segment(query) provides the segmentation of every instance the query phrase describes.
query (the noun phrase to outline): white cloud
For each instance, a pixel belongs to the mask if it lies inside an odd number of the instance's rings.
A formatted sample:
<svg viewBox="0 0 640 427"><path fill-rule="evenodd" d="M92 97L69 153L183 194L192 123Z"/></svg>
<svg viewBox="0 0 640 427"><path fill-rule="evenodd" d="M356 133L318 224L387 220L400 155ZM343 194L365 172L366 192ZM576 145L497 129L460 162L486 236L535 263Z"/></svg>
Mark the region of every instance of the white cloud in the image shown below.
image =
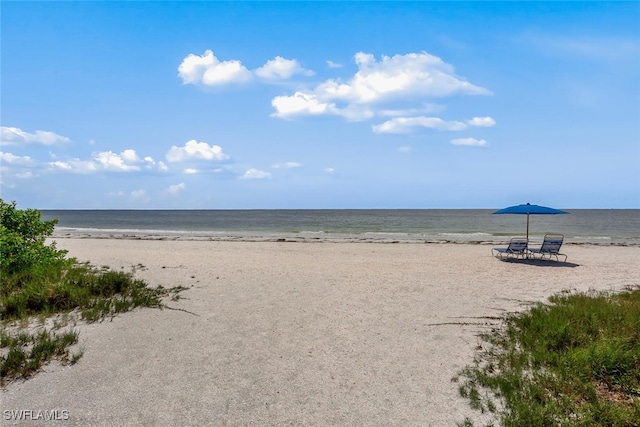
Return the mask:
<svg viewBox="0 0 640 427"><path fill-rule="evenodd" d="M29 169L37 166L38 162L37 162L29 156L17 156L11 153L0 151L0 184L7 187L12 188L16 187L11 183L7 181L12 179L10 178L25 179L33 178L35 176Z"/></svg>
<svg viewBox="0 0 640 427"><path fill-rule="evenodd" d="M124 150L121 154L121 157L124 162L131 163L137 163L141 161L134 149L126 149L128 150Z"/></svg>
<svg viewBox="0 0 640 427"><path fill-rule="evenodd" d="M158 169L166 171L167 169L166 165L162 162L156 162L153 158L149 156L145 156L143 160L146 164L146 169L151 169L155 167L159 168Z"/></svg>
<svg viewBox="0 0 640 427"><path fill-rule="evenodd" d="M456 95L490 95L490 90L474 84L455 74L455 68L438 57L424 51L418 53L398 54L391 56L382 55L378 60L371 53L359 52L353 56L359 70L347 80L336 78L329 79L311 88L302 88L292 93L276 96L270 101L274 111L271 116L286 119L301 116L333 115L349 120L365 120L374 117L390 117L393 119L372 127L374 132L407 134L421 128L429 128L441 130L462 130L470 126L488 127L496 125L492 117L475 117L465 122L457 121L446 121L439 118L424 116L444 110L445 106L428 102L435 98L444 98ZM251 79L254 75L268 81L289 79L296 74L313 75L312 71L303 68L297 60L278 56L251 72L238 60L221 61L208 49L203 55L188 54L178 68L179 74L185 84L202 84L210 86L241 82ZM218 146L210 146L192 140L183 147L173 146L166 159L173 162L189 159L221 160L226 157ZM328 68L338 68L343 65L327 60ZM220 151L211 157L206 157L213 147Z"/></svg>
<svg viewBox="0 0 640 427"><path fill-rule="evenodd" d="M166 155L166 159L170 162L180 162L190 160L222 161L228 158L223 152L221 147L217 145L210 145L204 142L198 142L195 140L189 140L184 146L180 147L173 145Z"/></svg>
<svg viewBox="0 0 640 427"><path fill-rule="evenodd" d="M381 124L372 126L373 133L409 134L420 128L428 128L446 131L457 131L466 129L468 127L465 123L457 121L446 121L437 117L401 117L397 118L394 118Z"/></svg>
<svg viewBox="0 0 640 427"><path fill-rule="evenodd" d="M291 96L278 96L273 99L271 104L277 111L272 116L285 118L297 115L310 115L339 114L339 111L333 103L327 103L321 102L315 94L307 92L296 92Z"/></svg>
<svg viewBox="0 0 640 427"><path fill-rule="evenodd" d="M191 54L184 58L178 69L178 74L182 79L184 84L203 84L207 86L214 86L235 83L243 83L252 79L252 74L239 60L221 61L216 57L211 50L207 50L202 56Z"/></svg>
<svg viewBox="0 0 640 427"><path fill-rule="evenodd" d="M291 78L294 74L302 74L306 76L310 76L314 74L313 71L305 69L301 66L297 60L289 60L279 56L277 56L272 60L268 61L265 65L255 70L255 75L266 80L282 80Z"/></svg>
<svg viewBox="0 0 640 427"><path fill-rule="evenodd" d="M291 96L277 96L272 101L272 106L277 110L271 116L288 119L295 116L310 115L333 115L340 116L348 120L362 120L370 118L374 116L374 112L365 105L352 104L339 108L334 102L323 102L315 93L298 91Z"/></svg>
<svg viewBox="0 0 640 427"><path fill-rule="evenodd" d="M182 183L178 184L172 185L168 187L167 192L171 194L177 194L184 190L186 187L185 183Z"/></svg>
<svg viewBox="0 0 640 427"><path fill-rule="evenodd" d="M81 160L76 158L65 161L56 161L48 163L48 165L52 170L57 171L67 172L81 174L86 174L98 172L100 169L98 163L90 160Z"/></svg>
<svg viewBox="0 0 640 427"><path fill-rule="evenodd" d="M192 168L187 168L182 171L186 174L191 174L189 175L198 174L200 171L198 169Z"/></svg>
<svg viewBox="0 0 640 427"><path fill-rule="evenodd" d="M467 146L486 146L487 143L486 140L482 139L479 140L474 138L468 137L470 138L465 138L453 139L449 142L454 145Z"/></svg>
<svg viewBox="0 0 640 427"><path fill-rule="evenodd" d="M470 126L485 127L490 127L495 126L496 123L494 119L488 116L486 117L475 117L467 121L467 122Z"/></svg>
<svg viewBox="0 0 640 427"><path fill-rule="evenodd" d="M28 156L17 156L7 152L0 152L0 161L4 164L14 165L21 166L28 166L34 163L32 158Z"/></svg>
<svg viewBox="0 0 640 427"><path fill-rule="evenodd" d="M143 164L149 169L156 167L160 170L166 170L166 166L161 162L157 164L149 155L142 160L138 155L134 149L128 149L118 154L111 151L106 151L95 153L90 160L83 160L76 158L65 160L57 160L47 163L50 170L82 174L88 174L102 171L117 172L131 172L140 171Z"/></svg>
<svg viewBox="0 0 640 427"><path fill-rule="evenodd" d="M137 164L141 161L134 150L129 149L124 151L119 155L109 151L97 153L94 157L94 161L99 165L99 169L110 171L120 171L124 172L141 170Z"/></svg>
<svg viewBox="0 0 640 427"><path fill-rule="evenodd" d="M328 167L324 169L324 172L329 174L333 174L335 171L336 170L332 167Z"/></svg>
<svg viewBox="0 0 640 427"><path fill-rule="evenodd" d="M454 67L438 57L424 51L419 53L384 55L378 60L371 53L359 52L354 55L354 61L359 69L349 80L329 79L312 88L298 90L293 93L274 97L271 101L274 112L271 116L285 119L300 116L334 115L350 120L364 120L377 116L394 118L372 128L375 133L411 133L414 129L429 128L444 130L461 130L469 126L491 127L496 123L491 117L474 117L465 123L424 116L442 110L443 106L425 102L429 99L449 97L455 95L487 95L491 92L456 75ZM203 84L209 86L243 82L251 79L254 75L268 81L289 79L296 74L313 75L312 71L303 68L297 60L277 56L252 72L247 69L239 60L220 61L210 49L202 55L190 54L184 58L178 69L184 84ZM182 161L188 158L198 158L208 160L225 158L219 146L208 147L205 143L190 142L184 147L173 146L166 158L171 162ZM207 157L210 148L218 148L220 152L211 157ZM342 65L328 60L328 68L338 68ZM381 108L386 104L394 108ZM201 148L194 145L205 144ZM413 103L422 104L416 107Z"/></svg>
<svg viewBox="0 0 640 427"><path fill-rule="evenodd" d="M57 161L51 162L50 161L49 166L54 169L59 170L72 172L75 168L73 166L75 162L80 162L80 160L78 159L73 159L67 162L61 161ZM93 165L93 163L89 162L86 163Z"/></svg>
<svg viewBox="0 0 640 427"><path fill-rule="evenodd" d="M302 164L297 162L286 162L282 163L277 163L271 166L274 168L277 169L286 169L302 167Z"/></svg>
<svg viewBox="0 0 640 427"><path fill-rule="evenodd" d="M328 80L311 90L299 91L289 96L278 96L272 100L272 106L277 110L272 116L284 118L294 115L306 114L310 115L329 114L339 115L352 119L362 119L371 117L370 107L381 102L402 100L404 102L417 99L446 97L458 94L477 95L491 94L487 89L472 84L454 74L454 68L437 57L424 52L404 55L383 56L379 62L370 54L360 52L355 55L355 61L359 68L356 74L347 82L333 79Z"/></svg>
<svg viewBox="0 0 640 427"><path fill-rule="evenodd" d="M37 130L33 133L29 133L18 128L14 127L0 127L0 144L5 145L22 145L20 144L30 145L28 144L49 146L56 145L62 145L68 143L71 139L57 134L53 132Z"/></svg>
<svg viewBox="0 0 640 427"><path fill-rule="evenodd" d="M202 84L206 86L218 86L232 84L244 83L253 79L254 75L266 81L286 80L297 74L308 76L314 75L314 71L303 68L297 60L277 56L252 72L243 65L240 60L220 61L211 50L207 50L203 55L190 54L184 58L178 68L178 75L182 80L184 84Z"/></svg>
<svg viewBox="0 0 640 427"><path fill-rule="evenodd" d="M410 146L402 146L397 148L397 151L401 153L408 153L412 151L412 147Z"/></svg>
<svg viewBox="0 0 640 427"><path fill-rule="evenodd" d="M250 168L239 178L242 179L266 179L271 177L271 174L267 172L254 168Z"/></svg>

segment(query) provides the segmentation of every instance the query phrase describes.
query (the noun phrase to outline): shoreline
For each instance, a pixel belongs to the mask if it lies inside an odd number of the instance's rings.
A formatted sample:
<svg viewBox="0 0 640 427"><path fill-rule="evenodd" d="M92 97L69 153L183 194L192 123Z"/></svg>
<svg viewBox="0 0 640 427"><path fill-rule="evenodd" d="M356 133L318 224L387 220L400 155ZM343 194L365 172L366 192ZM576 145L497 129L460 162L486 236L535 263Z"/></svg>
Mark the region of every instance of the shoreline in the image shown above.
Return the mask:
<svg viewBox="0 0 640 427"><path fill-rule="evenodd" d="M279 235L225 235L215 236L204 234L186 234L178 232L174 234L162 233L157 234L153 233L106 233L84 233L80 234L70 233L59 234L55 233L46 240L67 239L124 240L190 241L230 242L265 243L348 243L413 244L497 245L505 245L509 243L509 238L490 240L485 239L475 240L435 239L416 238L366 237L359 237L352 235L322 236L297 236L292 233L283 233ZM599 239L603 241L577 241L565 240L562 246L601 246L640 247L640 243L606 241L609 239ZM542 241L542 236L530 239L532 245L539 245Z"/></svg>
<svg viewBox="0 0 640 427"><path fill-rule="evenodd" d="M222 241L138 238L55 238L58 248L68 250L68 256L118 270L140 265L135 275L153 286L186 286L179 301L167 301L172 310L139 309L96 324L77 323L84 355L76 366L49 365L31 379L11 383L1 392L4 409L67 410L70 418L59 425L286 425L456 425L467 417L479 424L487 424L490 416L472 410L451 378L472 361L478 346L484 345L478 335L500 325L500 318L561 291L620 290L640 284L640 249L627 246L567 245L568 263L501 262L492 257L489 244L398 244L324 241L320 244L289 244L285 242Z"/></svg>
<svg viewBox="0 0 640 427"><path fill-rule="evenodd" d="M174 238L198 240L204 239L228 241L240 240L255 241L276 241L280 239L309 242L324 241L439 243L503 244L514 237L525 237L526 221L521 215L494 215L491 209L381 209L337 210L331 209L309 210L273 210L118 211L46 211L46 217L59 220L54 232L56 236L126 236L149 238ZM537 215L532 221L530 237L532 242L542 241L546 232L564 234L566 244L640 245L640 209L609 210L577 209L570 211L571 215Z"/></svg>

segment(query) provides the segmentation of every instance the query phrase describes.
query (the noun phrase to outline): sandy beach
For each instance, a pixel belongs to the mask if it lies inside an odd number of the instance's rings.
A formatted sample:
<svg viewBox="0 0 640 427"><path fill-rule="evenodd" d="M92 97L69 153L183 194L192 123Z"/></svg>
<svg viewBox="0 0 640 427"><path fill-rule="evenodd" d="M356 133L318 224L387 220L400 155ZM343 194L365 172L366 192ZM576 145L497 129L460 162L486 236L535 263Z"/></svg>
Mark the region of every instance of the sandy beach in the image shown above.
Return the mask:
<svg viewBox="0 0 640 427"><path fill-rule="evenodd" d="M1 391L2 426L17 424L6 411L58 411L61 421L22 421L22 425L147 426L253 425L350 426L453 426L468 417L478 422L487 420L460 397L453 377L466 365L470 364L481 342L477 335L500 323L497 318L510 311L523 310L533 301L542 301L559 290L617 290L640 283L640 246L564 245L568 263L501 262L491 256L491 245L453 244L319 242L315 243L134 239L61 238L57 245L73 256L100 266L129 270L132 265L143 264L137 275L152 285L188 287L179 301L167 301L171 309L141 309L93 324L77 324L83 356L75 366L49 365L31 379L13 382Z"/></svg>

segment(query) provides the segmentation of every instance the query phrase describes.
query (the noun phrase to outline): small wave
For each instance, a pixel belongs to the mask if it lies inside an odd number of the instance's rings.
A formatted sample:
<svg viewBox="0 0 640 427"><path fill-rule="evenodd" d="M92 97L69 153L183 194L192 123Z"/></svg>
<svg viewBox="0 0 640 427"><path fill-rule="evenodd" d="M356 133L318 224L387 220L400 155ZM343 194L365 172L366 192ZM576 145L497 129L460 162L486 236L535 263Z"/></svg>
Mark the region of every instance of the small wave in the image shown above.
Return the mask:
<svg viewBox="0 0 640 427"><path fill-rule="evenodd" d="M443 236L448 236L469 237L492 237L493 235L488 233L478 232L467 232L469 233L461 232L444 232L442 233L438 233L438 235Z"/></svg>
<svg viewBox="0 0 640 427"><path fill-rule="evenodd" d="M370 236L407 236L411 235L410 233L394 232L365 232L361 234L363 235Z"/></svg>
<svg viewBox="0 0 640 427"><path fill-rule="evenodd" d="M101 234L110 233L116 233L147 234L189 234L188 231L171 230L149 229L128 229L106 228L80 227L56 227L56 231L60 233L64 232L71 233Z"/></svg>

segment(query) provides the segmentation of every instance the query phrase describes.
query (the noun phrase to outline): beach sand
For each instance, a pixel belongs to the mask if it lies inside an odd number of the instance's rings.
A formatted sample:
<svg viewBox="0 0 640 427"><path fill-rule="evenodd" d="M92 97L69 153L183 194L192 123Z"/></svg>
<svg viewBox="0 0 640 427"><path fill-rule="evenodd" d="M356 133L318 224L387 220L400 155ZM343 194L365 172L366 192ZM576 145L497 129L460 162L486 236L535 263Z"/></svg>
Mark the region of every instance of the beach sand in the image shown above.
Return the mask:
<svg viewBox="0 0 640 427"><path fill-rule="evenodd" d="M77 324L83 356L75 366L49 365L29 380L13 382L1 391L2 425L14 424L5 411L57 411L62 420L45 423L25 420L24 425L168 426L207 425L280 425L453 426L468 417L482 423L487 417L471 409L452 379L465 366L471 363L481 341L477 335L501 323L495 318L512 311L523 310L533 301L542 301L559 290L617 290L640 283L640 247L564 245L568 263L501 262L491 256L491 245L452 244L319 242L312 243L181 240L58 238L58 247L81 260L125 270L138 263L147 267L136 275L152 285L188 287L179 301L167 301L171 309L139 309L96 324Z"/></svg>

